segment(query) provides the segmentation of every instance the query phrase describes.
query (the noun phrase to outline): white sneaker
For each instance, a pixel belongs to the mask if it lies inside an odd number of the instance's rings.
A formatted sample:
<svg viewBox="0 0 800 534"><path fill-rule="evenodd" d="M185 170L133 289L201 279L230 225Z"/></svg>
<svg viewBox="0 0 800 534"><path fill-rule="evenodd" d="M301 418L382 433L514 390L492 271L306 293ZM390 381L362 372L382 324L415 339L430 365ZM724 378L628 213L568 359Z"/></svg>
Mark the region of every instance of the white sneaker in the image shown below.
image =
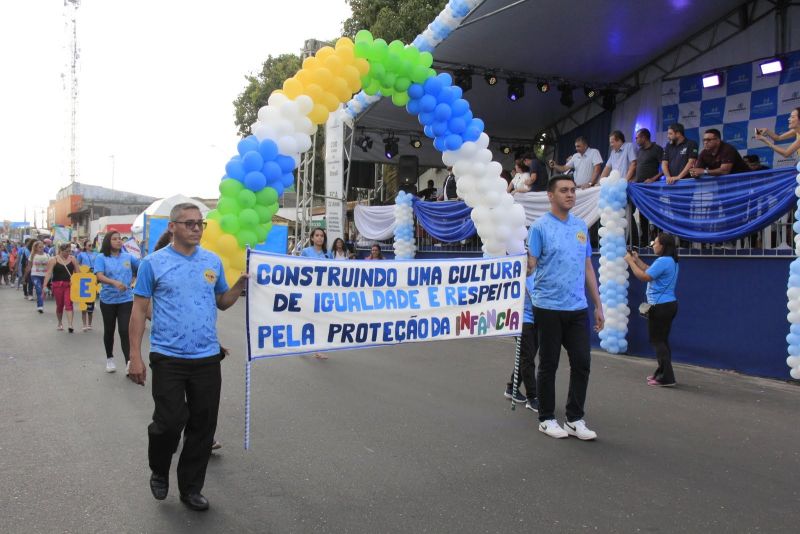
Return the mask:
<svg viewBox="0 0 800 534"><path fill-rule="evenodd" d="M566 434L574 436L582 440L594 440L597 436L596 432L588 429L583 419L569 423L565 421L564 429L566 430Z"/></svg>
<svg viewBox="0 0 800 534"><path fill-rule="evenodd" d="M551 437L560 439L561 438L567 438L568 436L567 432L559 425L557 419L551 419L539 423L539 431L542 432Z"/></svg>
<svg viewBox="0 0 800 534"><path fill-rule="evenodd" d="M114 362L113 359L108 358L110 359L107 359L106 367L105 369L107 373L112 373L116 371L116 367Z"/></svg>

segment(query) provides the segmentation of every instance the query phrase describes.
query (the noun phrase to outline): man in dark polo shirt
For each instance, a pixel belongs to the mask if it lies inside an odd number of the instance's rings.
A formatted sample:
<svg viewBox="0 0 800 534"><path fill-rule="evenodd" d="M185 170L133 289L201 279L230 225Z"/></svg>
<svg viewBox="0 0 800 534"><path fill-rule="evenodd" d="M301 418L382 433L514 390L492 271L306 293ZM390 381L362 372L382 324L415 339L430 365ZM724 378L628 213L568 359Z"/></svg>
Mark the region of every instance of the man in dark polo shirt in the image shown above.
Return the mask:
<svg viewBox="0 0 800 534"><path fill-rule="evenodd" d="M651 141L651 132L646 128L642 128L636 132L635 140L637 145L635 175L635 181L638 183L653 183L661 176L661 162L663 158L663 151L661 147ZM632 242L641 246L645 246L650 242L649 229L649 221L641 211L639 211L639 231L634 223L631 228Z"/></svg>
<svg viewBox="0 0 800 534"><path fill-rule="evenodd" d="M662 171L668 184L673 184L681 179L689 177L689 171L695 166L698 155L698 146L696 142L685 137L685 130L683 125L678 122L669 126L667 133L668 142L665 147L662 165Z"/></svg>
<svg viewBox="0 0 800 534"><path fill-rule="evenodd" d="M522 156L524 164L528 166L530 175L533 180L531 187L531 191L535 191L540 192L547 191L547 186L549 178L549 173L546 165L531 153L527 153Z"/></svg>
<svg viewBox="0 0 800 534"><path fill-rule="evenodd" d="M690 171L690 175L695 178L701 178L705 176L719 176L750 172L749 168L735 148L721 140L721 133L716 129L711 128L705 131L703 135L703 149L700 153L694 167Z"/></svg>

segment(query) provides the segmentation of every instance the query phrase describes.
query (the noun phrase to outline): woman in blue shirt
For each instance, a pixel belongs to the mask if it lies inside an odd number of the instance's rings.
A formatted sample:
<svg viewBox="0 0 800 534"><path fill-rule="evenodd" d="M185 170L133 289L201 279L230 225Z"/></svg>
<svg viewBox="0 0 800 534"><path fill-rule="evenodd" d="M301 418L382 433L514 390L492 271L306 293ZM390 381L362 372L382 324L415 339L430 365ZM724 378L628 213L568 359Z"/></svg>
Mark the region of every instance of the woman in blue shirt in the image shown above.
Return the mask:
<svg viewBox="0 0 800 534"><path fill-rule="evenodd" d="M327 250L327 235L324 229L316 228L311 231L309 238L311 245L303 249L300 255L301 257L305 257L321 259L328 259L329 257Z"/></svg>
<svg viewBox="0 0 800 534"><path fill-rule="evenodd" d="M101 284L100 297L100 307L104 325L104 344L107 358L106 371L110 373L116 370L113 358L114 335L115 327L118 323L120 340L126 364L129 360L129 336L128 329L133 301L132 282L139 265L139 260L122 250L123 242L119 232L113 231L105 235L102 243L100 252L94 260L94 270L98 280Z"/></svg>
<svg viewBox="0 0 800 534"><path fill-rule="evenodd" d="M93 271L94 260L97 254L92 249L89 240L84 240L81 251L77 254L77 259L79 266L87 265L91 273ZM91 302L86 304L86 309L81 312L83 328L84 333L86 331L92 330L92 322L95 303Z"/></svg>
<svg viewBox="0 0 800 534"><path fill-rule="evenodd" d="M649 339L656 352L658 366L654 374L646 378L649 386L674 386L676 382L671 362L671 351L668 340L672 323L677 313L678 305L675 293L679 270L677 249L675 236L665 233L659 233L653 243L653 249L658 257L650 267L639 258L636 252L626 254L625 259L637 279L647 283L647 303L651 305L648 315L648 325Z"/></svg>

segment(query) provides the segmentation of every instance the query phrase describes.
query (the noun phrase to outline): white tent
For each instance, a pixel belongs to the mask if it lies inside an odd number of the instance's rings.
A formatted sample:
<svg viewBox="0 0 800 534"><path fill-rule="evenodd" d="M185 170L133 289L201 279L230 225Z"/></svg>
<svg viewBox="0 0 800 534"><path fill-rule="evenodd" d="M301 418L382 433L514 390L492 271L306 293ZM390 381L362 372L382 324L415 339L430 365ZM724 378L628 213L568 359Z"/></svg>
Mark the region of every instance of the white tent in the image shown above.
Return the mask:
<svg viewBox="0 0 800 534"><path fill-rule="evenodd" d="M206 205L199 201L181 194L178 194L167 198L156 200L141 213L137 216L131 227L131 231L134 237L139 241L143 238L144 222L144 216L169 216L170 212L175 205L183 203L190 203L196 205L200 210L204 217L210 210Z"/></svg>

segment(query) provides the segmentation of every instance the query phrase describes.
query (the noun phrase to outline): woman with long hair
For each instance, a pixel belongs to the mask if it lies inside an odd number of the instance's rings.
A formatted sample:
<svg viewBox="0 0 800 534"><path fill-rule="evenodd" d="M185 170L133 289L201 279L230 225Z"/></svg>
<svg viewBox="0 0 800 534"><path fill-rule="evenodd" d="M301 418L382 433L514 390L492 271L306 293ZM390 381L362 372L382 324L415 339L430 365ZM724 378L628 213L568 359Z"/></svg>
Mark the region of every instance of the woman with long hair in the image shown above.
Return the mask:
<svg viewBox="0 0 800 534"><path fill-rule="evenodd" d="M316 228L310 232L309 238L310 246L304 248L299 256L320 259L328 259L327 244L327 235L324 229Z"/></svg>
<svg viewBox="0 0 800 534"><path fill-rule="evenodd" d="M365 260L383 260L385 259L382 253L382 249L378 243L373 243L370 250L370 255Z"/></svg>
<svg viewBox="0 0 800 534"><path fill-rule="evenodd" d="M654 374L647 377L647 384L653 386L674 386L676 382L671 361L671 350L669 344L669 334L678 309L678 304L675 292L679 271L676 238L668 233L659 233L653 243L653 248L658 258L649 266L639 258L636 252L626 254L625 259L635 277L641 281L647 282L647 304L651 305L647 314L649 339L656 352L658 366Z"/></svg>
<svg viewBox="0 0 800 534"><path fill-rule="evenodd" d="M98 281L102 284L100 292L100 307L104 325L104 344L106 355L106 372L111 373L117 371L113 358L114 337L115 329L118 325L120 341L126 365L129 360L129 335L128 330L133 300L133 294L131 284L140 261L123 250L123 243L120 233L116 231L112 231L105 235L101 247L100 252L95 259L94 268Z"/></svg>
<svg viewBox="0 0 800 534"><path fill-rule="evenodd" d="M89 240L84 240L81 246L81 249L76 258L79 266L87 266L92 273L94 269L94 261L96 254L93 250ZM92 330L93 315L95 304L95 302L86 303L86 309L81 311L82 329L84 332Z"/></svg>
<svg viewBox="0 0 800 534"><path fill-rule="evenodd" d="M345 260L349 259L349 254L344 241L342 238L336 238L334 241L330 251L330 258L334 260Z"/></svg>
<svg viewBox="0 0 800 534"><path fill-rule="evenodd" d="M79 268L77 260L71 253L71 247L70 243L64 243L59 245L57 255L49 260L44 281L45 287L52 279L52 291L56 304L57 330L63 331L63 314L66 310L68 325L68 332L73 334L73 308L70 295L71 277Z"/></svg>
<svg viewBox="0 0 800 534"><path fill-rule="evenodd" d="M31 256L28 263L26 275L30 278L36 293L37 306L37 310L40 314L43 313L43 304L44 280L47 270L47 266L50 258L45 252L45 246L43 242L39 241L35 241L31 247Z"/></svg>
<svg viewBox="0 0 800 534"><path fill-rule="evenodd" d="M765 128L760 128L756 129L756 139L763 141L771 149L783 157L800 156L800 107L793 109L789 115L788 124L788 130L780 135ZM773 142L783 141L794 138L796 140L785 149L778 146Z"/></svg>

